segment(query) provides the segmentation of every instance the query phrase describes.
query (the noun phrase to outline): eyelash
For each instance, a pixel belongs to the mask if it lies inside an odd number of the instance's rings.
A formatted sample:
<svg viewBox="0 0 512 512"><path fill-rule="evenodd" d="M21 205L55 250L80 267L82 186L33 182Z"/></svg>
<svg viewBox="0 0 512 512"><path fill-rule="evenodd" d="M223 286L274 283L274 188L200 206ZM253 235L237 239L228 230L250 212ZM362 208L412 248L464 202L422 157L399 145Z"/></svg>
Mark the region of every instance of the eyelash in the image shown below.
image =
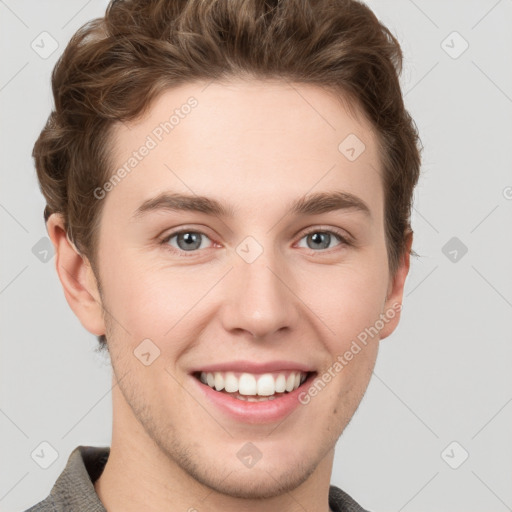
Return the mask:
<svg viewBox="0 0 512 512"><path fill-rule="evenodd" d="M167 250L182 257L194 257L202 249L198 249L191 251L184 251L170 246L168 242L177 235L184 233L193 233L202 235L211 240L209 236L200 231L191 229L181 229L181 230L173 232L169 234L161 240L160 244ZM332 229L322 229L316 228L304 233L303 233L299 241L311 234L318 233L327 233L335 236L340 243L337 247L344 246L351 246L352 244L342 232ZM329 252L334 248L329 249L318 250L308 249L313 254L325 252Z"/></svg>

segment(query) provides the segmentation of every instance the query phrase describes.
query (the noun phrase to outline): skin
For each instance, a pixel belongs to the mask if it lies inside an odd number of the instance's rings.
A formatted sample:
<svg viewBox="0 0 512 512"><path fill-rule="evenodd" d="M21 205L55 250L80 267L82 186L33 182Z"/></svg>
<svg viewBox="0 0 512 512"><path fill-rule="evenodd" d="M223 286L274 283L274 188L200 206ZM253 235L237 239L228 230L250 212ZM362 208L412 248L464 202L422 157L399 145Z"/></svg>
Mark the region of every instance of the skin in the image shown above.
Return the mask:
<svg viewBox="0 0 512 512"><path fill-rule="evenodd" d="M364 330L402 300L412 236L394 276L389 273L384 226L384 198L376 136L362 115L352 116L333 95L316 86L270 82L233 80L225 83L190 83L165 92L154 103L145 117L131 123L116 125L112 142L115 165L120 167L161 121L193 95L199 103L104 199L98 242L98 275L65 237L61 215L53 214L48 221L48 231L56 249L56 266L68 303L88 332L107 335L113 370L113 432L110 458L94 488L109 512L143 510L278 511L327 511L335 443L355 412L367 388L377 356L379 340L389 336L399 323L399 313L309 402L278 423L254 424L236 421L221 412L190 385L190 370L198 366L240 359L260 362L288 360L312 365L321 376ZM236 216L223 218L195 212L158 211L131 221L132 214L144 201L165 191L209 196L235 208ZM289 203L303 194L337 190L353 194L369 206L370 216L353 208L300 217L287 213ZM160 244L163 237L181 229L203 233L201 247L190 253L177 237ZM367 146L361 156L351 163L337 147L352 132ZM149 366L142 365L132 352L147 337L160 349L160 356ZM255 238L264 251L253 263L246 263L235 250L248 235ZM263 456L251 469L244 466L235 454L250 440ZM351 244L342 243L333 235L325 248L306 233L323 233L333 229L350 236Z"/></svg>

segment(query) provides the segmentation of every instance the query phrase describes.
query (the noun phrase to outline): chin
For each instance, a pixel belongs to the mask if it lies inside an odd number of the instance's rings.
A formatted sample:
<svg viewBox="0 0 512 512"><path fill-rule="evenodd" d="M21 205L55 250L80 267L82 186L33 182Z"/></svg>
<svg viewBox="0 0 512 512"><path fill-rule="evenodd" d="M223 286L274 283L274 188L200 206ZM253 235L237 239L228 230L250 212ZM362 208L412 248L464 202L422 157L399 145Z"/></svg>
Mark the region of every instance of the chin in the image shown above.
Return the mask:
<svg viewBox="0 0 512 512"><path fill-rule="evenodd" d="M267 499L277 497L292 491L305 482L316 469L313 465L308 469L302 466L290 468L281 467L270 469L263 467L256 467L244 469L234 469L226 467L222 473L226 477L219 479L219 473L197 474L192 475L194 479L218 493L227 496L243 499Z"/></svg>

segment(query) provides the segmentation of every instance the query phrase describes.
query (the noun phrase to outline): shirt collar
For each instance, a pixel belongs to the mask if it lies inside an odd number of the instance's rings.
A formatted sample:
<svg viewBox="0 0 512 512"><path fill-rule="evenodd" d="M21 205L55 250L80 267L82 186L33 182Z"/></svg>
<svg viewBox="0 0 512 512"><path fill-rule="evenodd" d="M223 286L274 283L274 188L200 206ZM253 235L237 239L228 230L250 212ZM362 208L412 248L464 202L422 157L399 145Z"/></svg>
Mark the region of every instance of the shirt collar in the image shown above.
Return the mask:
<svg viewBox="0 0 512 512"><path fill-rule="evenodd" d="M56 505L60 505L67 511L71 512L85 510L92 512L106 512L94 488L94 483L101 474L104 468L110 452L110 447L77 446L70 455L65 468L58 478L47 499Z"/></svg>

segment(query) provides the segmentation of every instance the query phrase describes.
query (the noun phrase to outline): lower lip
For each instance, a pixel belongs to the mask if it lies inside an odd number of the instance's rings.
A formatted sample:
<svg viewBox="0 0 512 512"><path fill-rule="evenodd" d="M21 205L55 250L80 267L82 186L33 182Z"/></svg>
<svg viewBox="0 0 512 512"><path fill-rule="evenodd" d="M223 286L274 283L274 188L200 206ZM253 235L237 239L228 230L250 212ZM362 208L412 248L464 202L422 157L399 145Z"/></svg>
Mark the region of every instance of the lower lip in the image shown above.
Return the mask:
<svg viewBox="0 0 512 512"><path fill-rule="evenodd" d="M237 399L226 393L216 391L193 376L191 377L205 397L224 413L237 421L248 423L269 423L282 420L294 411L301 403L299 400L299 395L308 389L310 383L314 378L315 374L311 373L308 377L296 390L284 394L274 399L257 402L251 402Z"/></svg>

